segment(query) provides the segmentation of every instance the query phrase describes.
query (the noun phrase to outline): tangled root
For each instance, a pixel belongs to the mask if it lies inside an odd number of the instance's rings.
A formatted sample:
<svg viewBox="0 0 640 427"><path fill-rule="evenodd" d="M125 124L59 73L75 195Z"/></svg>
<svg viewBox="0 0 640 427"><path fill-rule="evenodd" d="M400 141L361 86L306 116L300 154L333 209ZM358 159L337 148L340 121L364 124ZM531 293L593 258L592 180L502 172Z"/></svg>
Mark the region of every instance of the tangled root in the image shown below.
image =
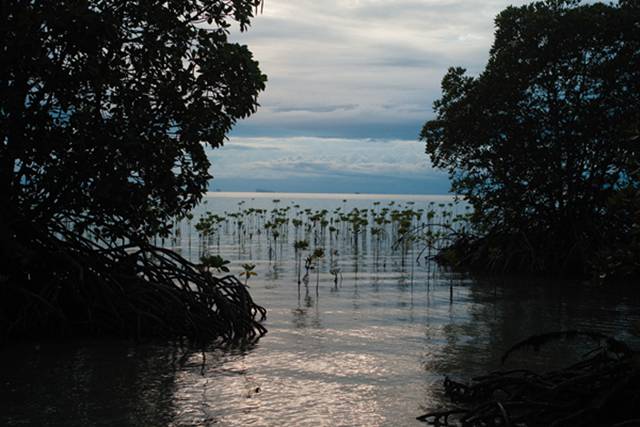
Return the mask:
<svg viewBox="0 0 640 427"><path fill-rule="evenodd" d="M59 222L38 228L35 224L14 222L10 228L4 227L0 234L0 340L47 335L112 335L137 338L150 337L185 338L197 342L214 342L234 343L245 340L253 340L265 334L266 330L260 322L266 317L266 310L254 303L245 286L234 276L216 277L206 270L170 250L139 241L118 245L93 235L81 234Z"/></svg>

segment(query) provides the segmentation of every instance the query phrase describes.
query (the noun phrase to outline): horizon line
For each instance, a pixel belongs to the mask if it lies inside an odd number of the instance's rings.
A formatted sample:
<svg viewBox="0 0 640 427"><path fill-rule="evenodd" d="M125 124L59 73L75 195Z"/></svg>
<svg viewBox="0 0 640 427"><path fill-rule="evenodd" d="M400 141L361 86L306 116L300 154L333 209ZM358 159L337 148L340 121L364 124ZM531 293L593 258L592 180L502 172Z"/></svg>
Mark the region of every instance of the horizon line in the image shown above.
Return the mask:
<svg viewBox="0 0 640 427"><path fill-rule="evenodd" d="M445 194L407 194L371 193L349 192L351 193L303 192L271 191L206 191L205 197L246 197L250 194L252 198L269 198L277 195L282 198L292 198L296 197L301 198L335 198L352 199L356 198L365 199L371 198L390 199L417 198L434 198L451 199L459 196L451 193Z"/></svg>

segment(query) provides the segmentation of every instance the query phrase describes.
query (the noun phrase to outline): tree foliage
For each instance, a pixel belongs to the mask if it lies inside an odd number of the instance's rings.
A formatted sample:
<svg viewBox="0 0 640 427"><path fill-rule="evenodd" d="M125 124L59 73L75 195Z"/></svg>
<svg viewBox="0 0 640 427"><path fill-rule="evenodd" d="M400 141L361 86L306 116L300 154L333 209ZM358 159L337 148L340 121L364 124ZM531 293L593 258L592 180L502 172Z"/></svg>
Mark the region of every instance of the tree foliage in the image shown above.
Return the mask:
<svg viewBox="0 0 640 427"><path fill-rule="evenodd" d="M435 166L448 170L452 183L452 191L466 198L474 208L473 221L478 231L476 238L459 243L470 256L473 251L476 266L535 271L586 271L596 255L623 228L638 227L638 216L627 202L623 210L612 206L612 200L624 192L637 198L640 145L635 135L640 118L640 9L636 1L622 1L616 5L586 4L571 0L551 0L505 9L496 18L495 39L486 68L476 77L469 76L463 68L450 68L442 82L442 97L434 103L436 117L425 124L420 137L426 142L426 150Z"/></svg>
<svg viewBox="0 0 640 427"><path fill-rule="evenodd" d="M88 1L34 1L11 0L3 3L0 13L2 39L0 79L0 123L1 205L32 221L45 221L61 217L70 220L79 228L100 226L117 235L163 231L171 217L184 215L198 202L210 178L205 146L219 147L237 119L248 116L257 109L257 94L263 89L265 80L247 47L228 41L230 25L236 20L242 29L247 29L256 2L249 0L187 0L155 1L102 0Z"/></svg>
<svg viewBox="0 0 640 427"><path fill-rule="evenodd" d="M150 236L168 232L175 219L186 216L206 191L210 165L204 149L221 146L234 123L256 111L258 93L264 89L266 80L248 48L228 40L232 24L245 30L261 0L72 0L38 1L7 0L0 5L0 313L0 339L36 333L71 333L187 336L195 340L242 339L265 333L255 317L264 317L264 309L254 304L242 283L232 277L216 278L206 269L148 243Z"/></svg>

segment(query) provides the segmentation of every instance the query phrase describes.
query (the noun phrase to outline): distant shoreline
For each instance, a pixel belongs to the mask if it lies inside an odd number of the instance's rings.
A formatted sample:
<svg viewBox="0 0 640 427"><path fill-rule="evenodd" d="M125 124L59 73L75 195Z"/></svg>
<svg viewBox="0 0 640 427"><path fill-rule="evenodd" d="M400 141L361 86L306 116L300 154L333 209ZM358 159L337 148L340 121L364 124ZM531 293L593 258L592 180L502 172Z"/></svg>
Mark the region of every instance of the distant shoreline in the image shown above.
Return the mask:
<svg viewBox="0 0 640 427"><path fill-rule="evenodd" d="M211 191L206 193L206 197L211 198L261 198L284 199L334 199L338 200L342 199L353 200L364 199L399 200L436 200L449 201L454 199L456 195L450 194L434 194L430 195L420 194L377 194L355 193L306 193L284 192L235 192Z"/></svg>

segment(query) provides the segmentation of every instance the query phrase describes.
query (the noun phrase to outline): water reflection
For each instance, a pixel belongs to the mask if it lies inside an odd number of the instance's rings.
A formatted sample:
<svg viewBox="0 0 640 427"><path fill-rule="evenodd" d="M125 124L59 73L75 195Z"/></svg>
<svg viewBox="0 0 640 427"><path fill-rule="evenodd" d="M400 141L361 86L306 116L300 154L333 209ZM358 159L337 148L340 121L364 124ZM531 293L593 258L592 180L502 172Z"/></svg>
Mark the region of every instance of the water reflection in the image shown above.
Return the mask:
<svg viewBox="0 0 640 427"><path fill-rule="evenodd" d="M1 355L0 377L2 382L0 397L3 409L0 413L0 425L139 425L166 425L174 416L175 407L172 400L176 389L174 372L180 362L181 352L166 346L136 346L120 342L92 342L81 344L61 344L19 345L3 349Z"/></svg>
<svg viewBox="0 0 640 427"><path fill-rule="evenodd" d="M86 343L82 345L44 345L36 352L32 346L13 347L0 352L0 398L5 405L0 414L0 425L215 425L389 425L420 425L414 417L442 405L441 385L442 375L471 376L499 366L500 356L511 344L531 334L561 329L594 329L631 341L628 325L640 319L638 295L625 290L540 281L472 279L463 275L440 271L431 264L415 264L415 252L408 251L403 258L389 253L387 246L360 238L357 254L349 249L350 240L341 236L329 241L320 270L311 272L308 282L299 283L292 243L272 245L265 236L240 244L232 226L226 232L209 243L231 261L232 272L240 272L242 263L255 262L258 275L249 282L254 299L268 308L267 334L255 347L241 350L187 353L168 345L136 346L125 343ZM540 367L546 366L548 360L537 353L524 353L515 358ZM339 267L342 277L336 285L331 267Z"/></svg>
<svg viewBox="0 0 640 427"><path fill-rule="evenodd" d="M583 286L585 284L534 280L510 279L493 280L481 279L470 283L452 306L450 321L435 333L431 330L430 335L443 335L446 340L439 357L429 352L423 362L426 370L451 374L477 375L489 369L499 369L501 355L516 342L532 335L559 330L595 330L623 340L635 345L639 344L637 337L630 333L630 325L640 319L640 314L636 308L640 299L637 292L630 292L629 287L613 286L607 288ZM593 346L592 342L560 343L538 352L521 352L515 355L509 365L546 369L555 368L566 364Z"/></svg>

